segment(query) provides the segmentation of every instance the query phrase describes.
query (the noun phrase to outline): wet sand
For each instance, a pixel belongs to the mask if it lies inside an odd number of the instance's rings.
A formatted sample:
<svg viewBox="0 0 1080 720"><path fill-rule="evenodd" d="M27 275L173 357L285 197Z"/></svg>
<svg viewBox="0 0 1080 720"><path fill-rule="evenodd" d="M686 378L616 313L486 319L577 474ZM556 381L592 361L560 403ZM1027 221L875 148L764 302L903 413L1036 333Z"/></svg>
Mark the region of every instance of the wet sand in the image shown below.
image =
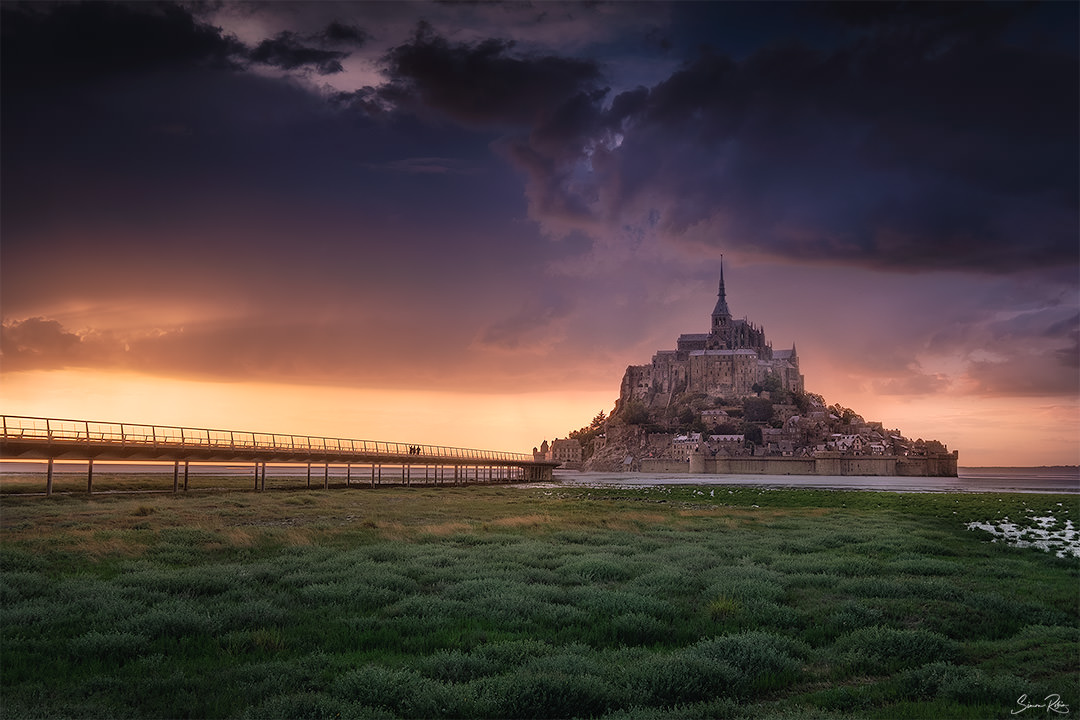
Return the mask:
<svg viewBox="0 0 1080 720"><path fill-rule="evenodd" d="M555 480L568 485L595 486L648 486L678 484L763 487L770 488L806 488L900 492L1008 492L1031 493L1067 493L1080 494L1080 472L1075 468L960 468L959 477L889 477L867 476L782 476L727 474L703 474L699 475L681 474L586 472L555 470Z"/></svg>

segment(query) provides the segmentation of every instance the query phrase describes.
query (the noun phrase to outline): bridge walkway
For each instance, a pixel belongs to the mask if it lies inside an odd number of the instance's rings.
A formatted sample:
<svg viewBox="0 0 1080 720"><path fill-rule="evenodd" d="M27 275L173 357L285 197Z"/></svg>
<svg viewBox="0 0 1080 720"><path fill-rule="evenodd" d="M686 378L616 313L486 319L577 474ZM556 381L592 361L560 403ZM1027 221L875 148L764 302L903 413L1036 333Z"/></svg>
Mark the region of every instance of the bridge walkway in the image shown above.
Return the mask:
<svg viewBox="0 0 1080 720"><path fill-rule="evenodd" d="M324 465L324 487L332 464L345 465L350 473L353 465L369 468L372 487L381 478L383 465L402 467L402 483L410 484L412 468L424 469L426 478L433 469L436 486L452 472L454 483L465 482L472 473L474 481L513 482L550 480L556 462L538 461L525 454L434 445L243 431L6 415L0 416L0 459L47 460L46 494L51 494L54 460L82 460L87 462L87 490L93 492L93 461L173 461L173 490L178 491L181 462L184 466L184 485L187 489L188 463L253 463L256 490L265 488L266 464L307 464L307 479L310 486L312 465Z"/></svg>

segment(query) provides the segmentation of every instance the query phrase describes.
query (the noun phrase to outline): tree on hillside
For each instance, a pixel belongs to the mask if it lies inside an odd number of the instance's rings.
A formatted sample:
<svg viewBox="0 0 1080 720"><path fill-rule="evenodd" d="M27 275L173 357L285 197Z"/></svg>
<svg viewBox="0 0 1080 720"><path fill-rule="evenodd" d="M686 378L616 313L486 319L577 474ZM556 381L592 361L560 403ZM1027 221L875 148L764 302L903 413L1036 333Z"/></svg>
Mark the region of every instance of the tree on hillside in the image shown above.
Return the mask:
<svg viewBox="0 0 1080 720"><path fill-rule="evenodd" d="M603 433L608 419L604 411L602 409L592 420L589 425L574 431L567 434L569 438L578 440L582 447L583 455L583 459L587 460L593 453L593 442L597 436Z"/></svg>
<svg viewBox="0 0 1080 720"><path fill-rule="evenodd" d="M734 423L729 421L720 423L715 427L714 433L720 435L732 435L739 434L738 426Z"/></svg>
<svg viewBox="0 0 1080 720"><path fill-rule="evenodd" d="M807 392L796 392L792 394L792 400L800 413L804 415L811 411L816 406L821 408L825 408L825 400L821 395Z"/></svg>
<svg viewBox="0 0 1080 720"><path fill-rule="evenodd" d="M650 417L647 407L639 400L629 399L620 410L619 417L624 423L631 425L642 425L650 423Z"/></svg>
<svg viewBox="0 0 1080 720"><path fill-rule="evenodd" d="M743 402L744 420L751 422L765 422L769 420L773 417L773 403L770 399L756 398L745 398Z"/></svg>

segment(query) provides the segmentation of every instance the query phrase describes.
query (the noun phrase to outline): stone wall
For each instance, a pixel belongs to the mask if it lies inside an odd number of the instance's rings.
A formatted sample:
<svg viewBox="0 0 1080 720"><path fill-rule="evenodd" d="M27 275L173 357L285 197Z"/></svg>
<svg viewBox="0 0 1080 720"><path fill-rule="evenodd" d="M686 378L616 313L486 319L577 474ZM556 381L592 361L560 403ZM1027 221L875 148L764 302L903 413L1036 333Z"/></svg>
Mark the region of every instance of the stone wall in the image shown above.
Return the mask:
<svg viewBox="0 0 1080 720"><path fill-rule="evenodd" d="M701 453L694 453L689 461L658 458L643 458L640 462L640 472L654 473L735 474L758 475L876 476L925 476L956 477L957 452L951 454L923 457L854 456L837 453L820 453L813 458L763 457L734 457L705 459Z"/></svg>
<svg viewBox="0 0 1080 720"><path fill-rule="evenodd" d="M641 472L650 473L689 473L687 460L681 460L658 458L644 458L640 461L641 467Z"/></svg>

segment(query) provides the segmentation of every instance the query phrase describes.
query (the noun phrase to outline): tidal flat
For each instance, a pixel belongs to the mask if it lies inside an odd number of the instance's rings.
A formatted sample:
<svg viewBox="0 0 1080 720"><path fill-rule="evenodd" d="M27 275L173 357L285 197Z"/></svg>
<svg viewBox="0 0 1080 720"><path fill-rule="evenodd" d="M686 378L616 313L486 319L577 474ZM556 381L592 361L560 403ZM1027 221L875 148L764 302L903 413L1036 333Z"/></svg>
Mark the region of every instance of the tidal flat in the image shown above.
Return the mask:
<svg viewBox="0 0 1080 720"><path fill-rule="evenodd" d="M1080 559L998 541L978 523L1067 524L1080 514L1078 495L902 493L702 486L594 488L555 486L408 487L195 491L185 494L5 495L0 506L0 688L4 717L681 718L986 718L1047 713L1022 702L1080 711Z"/></svg>

